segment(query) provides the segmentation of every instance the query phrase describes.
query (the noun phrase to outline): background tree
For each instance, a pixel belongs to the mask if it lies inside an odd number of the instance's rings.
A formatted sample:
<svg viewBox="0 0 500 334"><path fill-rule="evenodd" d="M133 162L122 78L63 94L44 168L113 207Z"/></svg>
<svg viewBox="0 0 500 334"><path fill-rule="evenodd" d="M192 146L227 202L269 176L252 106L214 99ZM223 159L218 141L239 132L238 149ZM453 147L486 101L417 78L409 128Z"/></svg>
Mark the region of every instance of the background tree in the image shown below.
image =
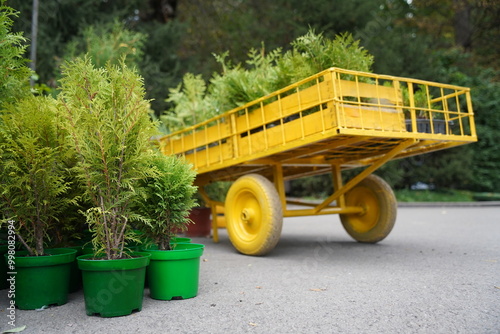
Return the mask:
<svg viewBox="0 0 500 334"><path fill-rule="evenodd" d="M175 86L182 75L181 67L177 53L177 44L181 36L182 24L175 19L176 0L152 0L148 1L136 0L115 0L111 1L93 0L45 0L40 2L39 9L37 64L38 83L56 88L61 66L67 51L67 45L71 43L85 46L89 28L98 33L109 31L109 26L114 22L121 22L124 28L147 35L142 48L144 56L139 60L140 74L145 78L147 95L147 99L154 99L152 105L155 110L162 110L167 106L164 101L166 88ZM7 0L10 6L20 11L20 16L14 25L14 31L22 31L30 39L31 23L32 1L18 0Z"/></svg>
<svg viewBox="0 0 500 334"><path fill-rule="evenodd" d="M445 0L441 1L423 0L415 0L411 2L414 15L406 19L407 24L417 27L421 31L434 37L441 39L446 47L458 47L473 54L477 63L489 67L500 68L500 60L497 56L500 52L500 47L497 43L500 37L500 2L496 1L474 0Z"/></svg>
<svg viewBox="0 0 500 334"><path fill-rule="evenodd" d="M102 26L117 21L133 33L141 33L147 36L142 47L143 55L137 64L144 79L148 99L154 99L151 106L158 115L170 106L166 100L169 89L178 86L186 72L201 74L207 81L213 72L221 69L213 55L229 51L229 59L234 63L242 62L251 48L260 49L263 44L266 52L282 47L286 49L292 40L306 33L310 27L330 38L345 31L353 33L375 58L373 72L471 86L480 143L443 151L386 165L381 172L391 176L398 175L391 183L398 188L409 187L421 173L437 185L486 191L498 191L500 187L500 155L495 145L499 141L498 126L498 84L500 77L500 47L497 42L500 36L500 2L481 0L445 0L441 1L421 0L354 0L312 0L307 2L297 0L255 1L223 0L204 1L198 0L115 0L111 1L95 0L45 0L40 3L39 40L37 71L41 82L54 88L59 67L69 43L85 43L85 32L92 26L95 31L102 31ZM8 4L21 11L20 19L15 22L14 31L30 32L32 1L8 0ZM445 179L439 176L452 159L463 168L450 170L453 180L438 184Z"/></svg>
<svg viewBox="0 0 500 334"><path fill-rule="evenodd" d="M26 48L25 44L26 40L22 32L12 32L13 20L18 14L14 9L5 5L5 0L0 0L0 83L0 108L6 104L14 102L16 99L28 94L29 90L28 82L31 72L26 65L27 60L24 57Z"/></svg>

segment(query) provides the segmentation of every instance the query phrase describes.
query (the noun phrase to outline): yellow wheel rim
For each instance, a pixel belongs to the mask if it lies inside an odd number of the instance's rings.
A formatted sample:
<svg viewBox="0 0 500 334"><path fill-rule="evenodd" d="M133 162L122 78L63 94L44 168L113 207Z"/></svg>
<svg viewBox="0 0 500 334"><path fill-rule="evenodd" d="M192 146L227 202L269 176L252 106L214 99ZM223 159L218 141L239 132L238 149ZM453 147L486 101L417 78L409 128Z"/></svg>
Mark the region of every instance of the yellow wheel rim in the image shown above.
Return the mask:
<svg viewBox="0 0 500 334"><path fill-rule="evenodd" d="M259 200L253 192L247 189L239 191L236 195L234 204L232 208L229 208L231 218L235 231L239 236L240 239L245 242L249 242L253 240L258 236L261 229L263 215L261 205Z"/></svg>
<svg viewBox="0 0 500 334"><path fill-rule="evenodd" d="M356 187L348 195L346 199L346 205L360 207L364 210L359 214L353 215L349 215L349 222L353 230L358 233L366 233L376 226L380 216L380 208L378 200L372 190L366 187Z"/></svg>
<svg viewBox="0 0 500 334"><path fill-rule="evenodd" d="M250 255L262 255L267 253L274 248L278 241L281 232L282 222L282 211L278 195L272 183L262 176L254 174L250 174L239 179L232 185L227 195L225 206L226 225L229 237L234 247L242 253Z"/></svg>
<svg viewBox="0 0 500 334"><path fill-rule="evenodd" d="M360 242L375 243L384 239L391 231L395 223L397 211L397 202L393 192L389 185L382 179L374 175L370 175L364 179L356 186L346 193L345 198L346 206L351 207L357 207L362 209L361 213L353 214L341 214L340 219L347 233L356 240Z"/></svg>

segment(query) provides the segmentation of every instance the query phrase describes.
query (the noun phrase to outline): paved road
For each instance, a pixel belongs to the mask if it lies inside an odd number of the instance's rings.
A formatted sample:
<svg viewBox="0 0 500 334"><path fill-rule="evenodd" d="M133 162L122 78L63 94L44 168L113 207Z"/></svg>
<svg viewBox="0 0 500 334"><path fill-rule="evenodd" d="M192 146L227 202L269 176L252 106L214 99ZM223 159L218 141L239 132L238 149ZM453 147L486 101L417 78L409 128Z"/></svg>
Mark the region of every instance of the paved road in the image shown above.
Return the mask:
<svg viewBox="0 0 500 334"><path fill-rule="evenodd" d="M201 266L201 278L199 294L196 298L180 301L158 301L150 299L145 291L143 311L124 317L107 319L86 316L81 292L71 294L68 304L39 311L17 311L17 325L26 325L25 333L110 333L390 333L500 333L500 207L448 207L416 208L399 208L396 226L389 237L377 245L364 245L352 241L343 230L337 216L327 216L286 219L279 245L271 255L259 258L240 255L234 251L223 230L219 245L207 239L194 239L207 245ZM6 297L1 295L0 328L8 327L5 313Z"/></svg>

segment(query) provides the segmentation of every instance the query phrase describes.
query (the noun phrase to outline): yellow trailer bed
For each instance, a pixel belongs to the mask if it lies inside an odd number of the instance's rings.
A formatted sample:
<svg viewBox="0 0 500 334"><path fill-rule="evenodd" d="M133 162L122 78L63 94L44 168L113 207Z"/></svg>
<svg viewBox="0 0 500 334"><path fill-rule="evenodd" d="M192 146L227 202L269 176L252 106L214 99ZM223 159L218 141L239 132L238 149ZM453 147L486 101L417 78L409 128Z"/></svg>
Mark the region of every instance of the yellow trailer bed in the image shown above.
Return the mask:
<svg viewBox="0 0 500 334"><path fill-rule="evenodd" d="M389 234L396 218L396 203L393 192L383 180L371 174L387 161L475 142L477 138L469 88L412 79L346 70L337 68L331 68L315 75L221 115L161 138L163 154L183 156L192 163L198 174L196 181L204 198L212 208L214 241L218 241L216 211L224 211L229 236L236 249L245 254L261 255L273 250L279 239L283 217L338 213L348 233L359 242L378 242ZM333 194L320 205L309 205L309 209L288 209L284 185L284 180L332 172L334 183ZM203 186L213 181L235 181L229 190L225 203L212 201L203 190ZM342 180L342 170L350 169L364 166L357 176L344 184Z"/></svg>

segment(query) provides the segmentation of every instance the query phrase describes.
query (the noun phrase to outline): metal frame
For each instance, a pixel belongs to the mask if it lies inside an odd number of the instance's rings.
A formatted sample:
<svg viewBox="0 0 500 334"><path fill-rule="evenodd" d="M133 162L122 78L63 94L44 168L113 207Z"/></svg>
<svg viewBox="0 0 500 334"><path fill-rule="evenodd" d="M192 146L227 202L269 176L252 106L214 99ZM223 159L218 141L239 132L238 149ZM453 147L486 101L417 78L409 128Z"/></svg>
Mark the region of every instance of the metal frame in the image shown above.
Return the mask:
<svg viewBox="0 0 500 334"><path fill-rule="evenodd" d="M164 154L173 154L185 157L199 174L196 181L203 199L213 208L213 241L218 241L218 212L223 211L224 204L210 199L202 187L212 181L235 180L244 174L257 173L265 176L274 182L282 204L284 217L330 214L362 213L362 208L345 206L344 195L366 177L388 161L475 142L477 138L469 88L411 79L334 68L330 68L313 76L208 120L161 138L160 143ZM334 183L334 193L318 205L301 204L311 208L293 210L287 209L287 204L299 202L286 201L284 180L331 172ZM342 183L341 171L356 167L366 167L358 175L345 184ZM420 117L428 117L427 128L424 133L419 127ZM436 118L444 124L440 130L437 126Z"/></svg>

